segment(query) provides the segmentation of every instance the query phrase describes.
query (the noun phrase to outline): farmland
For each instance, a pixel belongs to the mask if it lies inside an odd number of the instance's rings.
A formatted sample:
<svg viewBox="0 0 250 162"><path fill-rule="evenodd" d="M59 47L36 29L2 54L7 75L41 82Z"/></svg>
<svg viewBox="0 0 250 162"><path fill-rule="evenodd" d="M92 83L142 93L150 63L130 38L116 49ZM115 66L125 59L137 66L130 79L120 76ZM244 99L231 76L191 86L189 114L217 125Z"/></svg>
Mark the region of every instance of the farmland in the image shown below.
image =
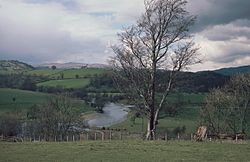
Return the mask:
<svg viewBox="0 0 250 162"><path fill-rule="evenodd" d="M44 82L38 83L37 86L42 86L53 87L57 87L59 86L65 88L79 88L84 87L89 84L89 80L88 78L86 79L70 79L56 80L52 80Z"/></svg>
<svg viewBox="0 0 250 162"><path fill-rule="evenodd" d="M48 94L44 93L28 91L13 89L4 88L0 88L0 112L20 111L26 110L36 104L42 104L55 95ZM86 106L84 102L80 100L73 100L73 105L75 108L84 112L92 110L92 109L87 106Z"/></svg>
<svg viewBox="0 0 250 162"><path fill-rule="evenodd" d="M26 75L35 75L46 76L50 78L50 80L38 83L37 82L37 86L54 87L71 88L82 88L86 86L90 83L90 78L92 78L95 76L97 76L104 73L108 71L109 70L104 69L92 68L87 68L85 69L59 69L51 70L53 69L37 70L33 70L26 73Z"/></svg>
<svg viewBox="0 0 250 162"><path fill-rule="evenodd" d="M105 69L93 68L86 68L84 69L57 69L53 70L51 69L33 70L27 72L27 74L36 75L43 75L48 76L52 78L55 78L60 77L61 74L63 74L65 79L71 79L76 77L77 74L79 77L80 78L86 78L91 77L95 75L99 75L105 73L103 72L109 71Z"/></svg>

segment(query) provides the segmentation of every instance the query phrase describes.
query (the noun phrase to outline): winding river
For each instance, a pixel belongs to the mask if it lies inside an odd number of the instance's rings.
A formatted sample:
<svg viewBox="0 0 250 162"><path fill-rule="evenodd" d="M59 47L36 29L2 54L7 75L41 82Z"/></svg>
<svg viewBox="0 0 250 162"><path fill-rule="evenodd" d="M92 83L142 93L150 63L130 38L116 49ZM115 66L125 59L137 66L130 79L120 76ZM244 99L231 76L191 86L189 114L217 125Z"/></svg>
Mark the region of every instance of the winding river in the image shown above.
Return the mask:
<svg viewBox="0 0 250 162"><path fill-rule="evenodd" d="M108 105L107 103L103 109L103 113L98 113L94 119L88 120L88 125L91 127L105 127L113 125L121 122L125 120L129 110L128 106L123 105L119 104L109 103Z"/></svg>

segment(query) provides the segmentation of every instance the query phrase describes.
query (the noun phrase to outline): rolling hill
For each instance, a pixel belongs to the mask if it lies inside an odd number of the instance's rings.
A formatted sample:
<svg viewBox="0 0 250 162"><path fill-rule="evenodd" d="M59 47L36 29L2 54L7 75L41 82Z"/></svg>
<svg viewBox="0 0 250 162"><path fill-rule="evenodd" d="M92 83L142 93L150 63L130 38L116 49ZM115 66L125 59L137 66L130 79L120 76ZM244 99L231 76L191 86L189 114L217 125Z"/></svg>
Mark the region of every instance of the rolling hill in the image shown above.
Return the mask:
<svg viewBox="0 0 250 162"><path fill-rule="evenodd" d="M91 64L81 63L70 62L66 63L49 63L38 65L35 67L38 69L51 68L52 66L56 66L57 69L70 69L74 68L78 69L83 68L108 68L109 66L105 64Z"/></svg>
<svg viewBox="0 0 250 162"><path fill-rule="evenodd" d="M216 73L228 76L233 75L239 73L249 73L250 71L250 65L246 66L234 67L227 68L224 68L213 71L216 72Z"/></svg>
<svg viewBox="0 0 250 162"><path fill-rule="evenodd" d="M0 73L17 73L33 70L34 68L34 67L25 63L19 61L13 60L0 60Z"/></svg>

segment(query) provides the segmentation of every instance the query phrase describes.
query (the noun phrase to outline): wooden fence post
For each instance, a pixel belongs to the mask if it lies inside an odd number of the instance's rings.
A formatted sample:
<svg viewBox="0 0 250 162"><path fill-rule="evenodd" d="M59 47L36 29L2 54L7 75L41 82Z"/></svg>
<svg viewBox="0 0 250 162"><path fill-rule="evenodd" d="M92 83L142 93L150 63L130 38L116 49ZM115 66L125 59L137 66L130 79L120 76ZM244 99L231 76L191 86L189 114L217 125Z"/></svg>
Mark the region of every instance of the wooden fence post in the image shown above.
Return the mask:
<svg viewBox="0 0 250 162"><path fill-rule="evenodd" d="M177 137L179 141L180 137L179 133L178 132Z"/></svg>
<svg viewBox="0 0 250 162"><path fill-rule="evenodd" d="M112 139L112 131L110 129L110 142Z"/></svg>
<svg viewBox="0 0 250 162"><path fill-rule="evenodd" d="M168 136L166 132L165 134L165 140L167 141L168 140Z"/></svg>
<svg viewBox="0 0 250 162"><path fill-rule="evenodd" d="M97 135L95 131L94 138L96 141L97 139Z"/></svg>
<svg viewBox="0 0 250 162"><path fill-rule="evenodd" d="M75 138L73 134L72 138L73 142L75 142Z"/></svg>
<svg viewBox="0 0 250 162"><path fill-rule="evenodd" d="M103 142L105 137L104 136L104 132L100 133L102 134L102 140Z"/></svg>
<svg viewBox="0 0 250 162"><path fill-rule="evenodd" d="M69 141L68 134L66 138L67 142Z"/></svg>

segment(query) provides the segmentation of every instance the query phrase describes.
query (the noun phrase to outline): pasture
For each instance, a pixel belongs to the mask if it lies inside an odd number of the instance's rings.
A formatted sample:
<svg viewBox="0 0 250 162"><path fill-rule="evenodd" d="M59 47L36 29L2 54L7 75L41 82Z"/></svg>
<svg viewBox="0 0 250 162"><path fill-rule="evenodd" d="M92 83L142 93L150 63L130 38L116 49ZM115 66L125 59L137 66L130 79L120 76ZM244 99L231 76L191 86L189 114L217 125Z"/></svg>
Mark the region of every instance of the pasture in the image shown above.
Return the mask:
<svg viewBox="0 0 250 162"><path fill-rule="evenodd" d="M8 161L15 162L46 162L50 161L59 162L67 162L72 161L77 162L86 161L84 162L103 161L113 162L139 161L147 162L158 161L198 161L215 161L219 162L230 161L234 162L236 161L245 162L249 161L250 157L249 150L250 152L250 143L245 141L240 143L230 142L206 142L202 143L187 141L143 141L137 140L139 141L90 141L62 143L50 142L52 143L33 143L29 142L21 143L12 143L0 142L0 162L4 162Z"/></svg>
<svg viewBox="0 0 250 162"><path fill-rule="evenodd" d="M26 74L33 75L40 75L49 77L51 80L46 81L38 83L37 82L37 86L54 87L55 87L59 86L67 89L68 88L82 88L86 86L90 83L90 78L91 78L105 73L109 71L107 69L93 68L86 68L82 69L54 69L56 70L48 69L32 70L26 73Z"/></svg>
<svg viewBox="0 0 250 162"><path fill-rule="evenodd" d="M55 95L37 92L21 90L4 88L0 88L0 113L3 112L20 111L24 111L36 104L42 104L48 101L51 97L55 96ZM83 102L85 101L73 99L72 101L73 107L77 108L75 109L81 112L91 111L92 109Z"/></svg>
<svg viewBox="0 0 250 162"><path fill-rule="evenodd" d="M167 115L165 111L161 111L157 127L157 131L160 133L166 133L172 131L178 127L182 128L184 126L186 130L184 132L188 134L196 132L197 127L199 124L199 113L201 105L203 104L204 98L207 94L196 94L178 93L174 93L176 94L172 94L168 97L168 101L172 103L176 103L181 102L182 104L177 108L179 109L177 114L173 116ZM133 114L129 112L128 118L124 121L115 125L112 126L112 128L124 128L131 132L137 132L146 131L147 127L147 120L144 116L144 118L139 117L132 121L131 118Z"/></svg>
<svg viewBox="0 0 250 162"><path fill-rule="evenodd" d="M38 83L37 86L53 87L55 87L59 86L63 88L80 88L84 87L88 85L90 81L87 77L86 79L72 79L56 80L51 80L44 82Z"/></svg>
<svg viewBox="0 0 250 162"><path fill-rule="evenodd" d="M47 76L51 78L57 78L61 76L62 73L64 77L66 79L71 79L76 78L76 74L77 76L78 74L79 78L86 78L93 77L93 76L102 74L108 71L107 69L93 68L87 68L83 69L56 69L54 70L50 69L32 70L27 72L27 74L38 75L42 75Z"/></svg>

